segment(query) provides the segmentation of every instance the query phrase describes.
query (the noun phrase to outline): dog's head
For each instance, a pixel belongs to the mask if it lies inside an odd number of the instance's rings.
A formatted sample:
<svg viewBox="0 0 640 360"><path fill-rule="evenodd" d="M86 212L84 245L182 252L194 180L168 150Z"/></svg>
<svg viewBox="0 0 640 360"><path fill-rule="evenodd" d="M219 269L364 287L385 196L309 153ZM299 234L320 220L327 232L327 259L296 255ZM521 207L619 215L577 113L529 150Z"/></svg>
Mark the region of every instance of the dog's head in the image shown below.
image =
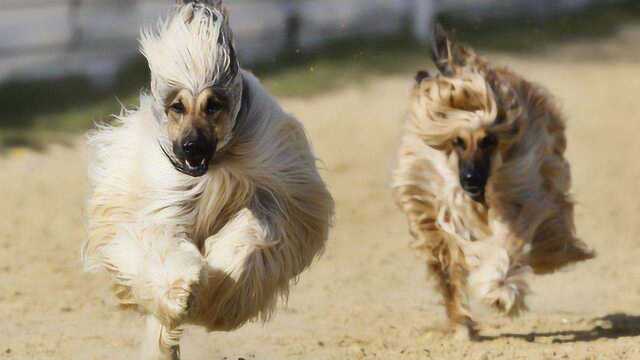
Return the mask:
<svg viewBox="0 0 640 360"><path fill-rule="evenodd" d="M172 14L153 31L144 31L141 38L141 50L147 59L151 72L151 91L155 101L155 115L166 131L166 139L160 140L162 149L178 171L195 177L204 175L216 153L231 140L241 105L242 91L242 80L226 12L219 1L180 1Z"/></svg>
<svg viewBox="0 0 640 360"><path fill-rule="evenodd" d="M440 73L434 76L425 71L418 72L412 96L412 105L409 127L428 145L445 153L451 165L458 174L460 185L475 201L484 202L485 188L493 170L500 165L501 160L520 134L519 119L523 111L518 95L507 81L501 80L497 72L493 70L471 50L452 43L447 35L440 27L435 27L433 53L435 63Z"/></svg>

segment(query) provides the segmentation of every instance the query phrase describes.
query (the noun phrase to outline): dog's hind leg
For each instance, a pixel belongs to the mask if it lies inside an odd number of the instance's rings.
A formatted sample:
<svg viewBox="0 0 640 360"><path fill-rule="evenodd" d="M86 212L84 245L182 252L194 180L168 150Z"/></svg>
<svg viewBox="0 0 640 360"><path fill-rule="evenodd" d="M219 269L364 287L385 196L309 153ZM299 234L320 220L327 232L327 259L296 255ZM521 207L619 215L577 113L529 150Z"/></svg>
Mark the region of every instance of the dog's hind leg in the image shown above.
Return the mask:
<svg viewBox="0 0 640 360"><path fill-rule="evenodd" d="M146 315L146 331L141 348L142 349L141 358L143 360L180 360L180 353L179 342L182 334L182 330L178 328L170 329L164 325L153 315Z"/></svg>
<svg viewBox="0 0 640 360"><path fill-rule="evenodd" d="M596 254L583 241L576 237L576 232L574 222L574 205L566 194L556 191L553 197L553 215L548 218L535 229L531 246L531 266L536 274L548 274L570 264L594 258Z"/></svg>

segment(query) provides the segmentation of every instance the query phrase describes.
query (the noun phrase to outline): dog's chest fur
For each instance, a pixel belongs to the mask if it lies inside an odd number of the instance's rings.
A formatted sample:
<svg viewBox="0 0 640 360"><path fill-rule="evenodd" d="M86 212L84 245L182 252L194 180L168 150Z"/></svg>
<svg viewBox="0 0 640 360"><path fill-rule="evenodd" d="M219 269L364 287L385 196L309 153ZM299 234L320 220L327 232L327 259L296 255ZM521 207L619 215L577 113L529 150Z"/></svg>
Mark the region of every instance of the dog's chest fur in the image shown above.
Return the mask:
<svg viewBox="0 0 640 360"><path fill-rule="evenodd" d="M214 173L210 174L205 181L205 185L201 194L195 198L192 204L195 214L193 221L191 239L200 247L208 237L216 233L237 213L243 208L247 206L254 192L253 187L249 179L237 175L227 169L217 169Z"/></svg>
<svg viewBox="0 0 640 360"><path fill-rule="evenodd" d="M185 234L198 248L202 248L205 240L219 231L236 214L243 208L247 206L254 192L252 182L244 176L240 176L230 169L219 167L200 178L186 178L181 175L179 185L157 189L158 193L148 199L148 211L155 214L155 221L160 223L169 221L174 225L180 227ZM168 205L170 208L161 208ZM165 199L160 201L154 199ZM143 217L148 218L148 214Z"/></svg>

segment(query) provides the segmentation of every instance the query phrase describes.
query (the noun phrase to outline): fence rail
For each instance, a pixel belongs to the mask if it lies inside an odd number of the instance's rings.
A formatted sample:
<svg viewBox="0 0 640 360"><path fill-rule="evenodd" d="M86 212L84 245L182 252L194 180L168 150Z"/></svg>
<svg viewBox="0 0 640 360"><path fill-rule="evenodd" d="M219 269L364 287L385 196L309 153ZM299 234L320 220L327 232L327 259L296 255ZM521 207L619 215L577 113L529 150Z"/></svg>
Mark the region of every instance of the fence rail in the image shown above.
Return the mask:
<svg viewBox="0 0 640 360"><path fill-rule="evenodd" d="M141 24L155 24L156 19L168 10L175 0L0 0L0 82L9 78L31 78L54 77L70 74L85 74L99 82L108 81L121 65L137 56L137 38ZM287 47L313 48L333 39L352 36L375 36L396 32L411 26L417 38L427 39L432 18L438 10L456 11L472 18L504 16L524 13L545 16L570 11L598 2L613 2L617 0L236 0L227 2L231 12L231 24L235 32L241 58L246 63L256 62L273 57Z"/></svg>
<svg viewBox="0 0 640 360"><path fill-rule="evenodd" d="M137 56L137 37L142 24L155 24L157 18L166 12L176 0L4 0L0 11L0 82L6 78L53 77L74 73L86 74L100 82L107 81L122 64ZM429 2L433 0L260 0L227 2L231 13L231 24L234 29L239 46L239 53L244 62L255 62L272 57L293 44L302 48L316 47L331 39L356 35L376 35L398 31L403 25L403 20L409 9L416 2Z"/></svg>

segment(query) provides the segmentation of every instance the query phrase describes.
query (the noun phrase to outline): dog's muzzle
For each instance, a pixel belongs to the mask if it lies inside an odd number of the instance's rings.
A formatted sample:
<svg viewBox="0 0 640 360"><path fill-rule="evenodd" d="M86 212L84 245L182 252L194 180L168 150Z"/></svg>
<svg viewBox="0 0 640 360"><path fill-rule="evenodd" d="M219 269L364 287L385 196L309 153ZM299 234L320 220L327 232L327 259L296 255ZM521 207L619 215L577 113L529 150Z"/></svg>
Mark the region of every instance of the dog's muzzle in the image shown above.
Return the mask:
<svg viewBox="0 0 640 360"><path fill-rule="evenodd" d="M191 135L187 136L180 141L173 144L173 150L180 163L174 165L178 171L190 176L197 177L203 176L208 170L209 164L215 153L217 146L217 139L208 139L200 133Z"/></svg>

